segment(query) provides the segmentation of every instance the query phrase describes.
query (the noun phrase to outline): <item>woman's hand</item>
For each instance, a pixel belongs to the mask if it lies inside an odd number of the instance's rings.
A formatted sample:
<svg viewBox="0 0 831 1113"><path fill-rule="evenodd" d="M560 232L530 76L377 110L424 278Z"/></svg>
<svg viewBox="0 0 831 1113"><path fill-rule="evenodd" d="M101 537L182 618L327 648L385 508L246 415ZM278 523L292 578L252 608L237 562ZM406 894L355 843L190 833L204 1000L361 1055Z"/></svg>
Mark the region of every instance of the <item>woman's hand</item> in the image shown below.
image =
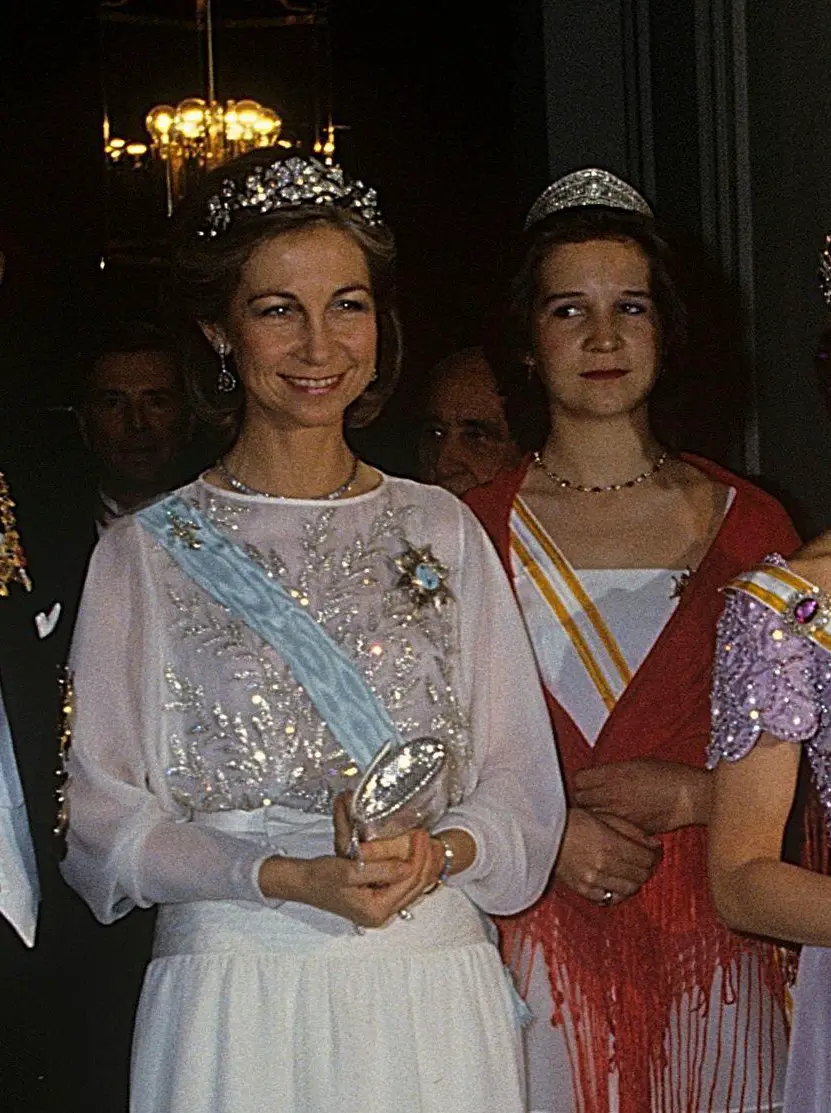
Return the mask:
<svg viewBox="0 0 831 1113"><path fill-rule="evenodd" d="M661 843L625 820L612 816L603 819L579 807L569 808L565 833L555 869L555 877L586 899L605 906L619 903L635 894L653 873L661 858Z"/></svg>
<svg viewBox="0 0 831 1113"><path fill-rule="evenodd" d="M342 793L335 800L333 811L335 856L292 861L292 866L282 868L294 895L288 897L285 892L269 892L266 886L286 885L286 878L281 876L281 859L270 859L261 871L260 884L265 895L297 900L336 914L365 927L379 927L435 886L443 864L443 849L423 829L414 829L394 838L361 842L359 857L349 857L352 826L350 813L351 793Z"/></svg>
<svg viewBox="0 0 831 1113"><path fill-rule="evenodd" d="M573 779L572 800L577 807L598 813L602 819L608 814L622 819L651 834L671 831L692 824L706 824L709 819L711 792L711 773L683 764L647 758L597 766L579 771Z"/></svg>
<svg viewBox="0 0 831 1113"><path fill-rule="evenodd" d="M335 914L364 927L381 927L397 913L413 903L435 884L440 868L436 863L436 854L427 831L415 830L398 839L362 844L365 853L361 862L336 855L307 859L273 857L265 860L260 868L259 881L261 890L266 897L301 902ZM398 856L405 842L410 850L406 857ZM391 842L396 844L394 856L389 853Z"/></svg>
<svg viewBox="0 0 831 1113"><path fill-rule="evenodd" d="M409 860L411 853L411 830L393 838L374 840L360 843L360 860L364 862L388 859ZM350 857L352 827L350 809L352 793L344 792L336 797L333 810L334 838L335 853L341 857Z"/></svg>

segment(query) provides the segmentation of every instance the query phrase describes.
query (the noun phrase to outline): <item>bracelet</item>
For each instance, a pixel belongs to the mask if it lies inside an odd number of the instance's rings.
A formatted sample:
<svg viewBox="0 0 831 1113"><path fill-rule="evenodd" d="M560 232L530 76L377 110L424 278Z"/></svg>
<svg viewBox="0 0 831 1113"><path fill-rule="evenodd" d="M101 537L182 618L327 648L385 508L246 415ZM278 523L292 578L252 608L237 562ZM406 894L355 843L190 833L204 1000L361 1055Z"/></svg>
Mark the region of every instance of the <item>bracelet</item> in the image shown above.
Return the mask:
<svg viewBox="0 0 831 1113"><path fill-rule="evenodd" d="M444 857L443 865L437 880L437 884L443 884L450 875L455 857L454 851L445 833L441 832L433 836L442 845Z"/></svg>

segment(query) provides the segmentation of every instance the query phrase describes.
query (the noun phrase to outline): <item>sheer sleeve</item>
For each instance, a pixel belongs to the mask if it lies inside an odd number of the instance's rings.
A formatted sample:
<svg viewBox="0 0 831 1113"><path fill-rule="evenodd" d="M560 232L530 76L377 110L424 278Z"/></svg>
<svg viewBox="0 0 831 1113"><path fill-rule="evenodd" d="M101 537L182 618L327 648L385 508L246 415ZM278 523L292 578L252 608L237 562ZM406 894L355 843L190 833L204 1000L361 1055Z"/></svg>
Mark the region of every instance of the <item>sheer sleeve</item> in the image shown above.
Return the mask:
<svg viewBox="0 0 831 1113"><path fill-rule="evenodd" d="M734 761L746 756L764 731L784 741L803 742L813 739L819 729L821 709L816 683L816 649L804 635L792 633L778 614L740 590L729 594L719 622L711 708L712 731L707 764L711 769L722 759Z"/></svg>
<svg viewBox="0 0 831 1113"><path fill-rule="evenodd" d="M523 910L540 895L550 875L565 824L565 800L550 720L524 625L498 557L473 514L460 504L462 569L460 606L462 667L468 678L474 761L473 786L462 804L450 810L437 827L441 829L456 827L466 830L477 843L477 856L472 866L450 880L488 913L507 915Z"/></svg>
<svg viewBox="0 0 831 1113"><path fill-rule="evenodd" d="M69 827L63 873L101 922L112 922L137 905L217 899L264 900L257 884L258 869L265 855L262 846L230 834L188 822L189 814L170 798L165 781L160 738L163 701L164 639L161 629L158 564L154 568L152 543L137 522L128 519L111 527L94 551L82 600L70 658L74 706L68 770Z"/></svg>

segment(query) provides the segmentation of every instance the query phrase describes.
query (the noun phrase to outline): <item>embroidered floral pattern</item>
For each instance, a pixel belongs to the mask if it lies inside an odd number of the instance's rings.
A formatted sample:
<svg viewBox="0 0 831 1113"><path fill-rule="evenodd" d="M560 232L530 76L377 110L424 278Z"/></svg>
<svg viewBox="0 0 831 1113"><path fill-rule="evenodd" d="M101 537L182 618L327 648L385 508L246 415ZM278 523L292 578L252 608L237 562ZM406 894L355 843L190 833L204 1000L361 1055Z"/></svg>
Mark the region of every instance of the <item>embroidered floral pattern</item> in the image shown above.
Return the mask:
<svg viewBox="0 0 831 1113"><path fill-rule="evenodd" d="M68 793L69 779L67 764L71 745L74 710L74 686L72 673L65 669L59 680L61 701L58 742L58 766L56 772L57 782L55 790L56 818L53 833L59 841L61 856L65 853L66 848L65 841L69 826L69 808Z"/></svg>
<svg viewBox="0 0 831 1113"><path fill-rule="evenodd" d="M243 623L168 566L167 575L174 653L165 666L167 734L171 757L168 778L174 797L185 806L200 810L253 809L273 802L313 812L329 812L334 795L354 784L358 769L322 722L305 692L297 686L281 658ZM422 607L399 588L394 557L406 549L410 508L393 506L387 495L379 499L374 515L346 541L332 521L340 508L309 508L293 537L292 553L246 541L246 521L214 494L202 509L215 526L239 542L270 577L275 577L353 659L374 693L381 699L405 740L431 734L447 742L454 763L453 794L458 799L469 755L467 722L457 702L451 662L456 637L455 608Z"/></svg>

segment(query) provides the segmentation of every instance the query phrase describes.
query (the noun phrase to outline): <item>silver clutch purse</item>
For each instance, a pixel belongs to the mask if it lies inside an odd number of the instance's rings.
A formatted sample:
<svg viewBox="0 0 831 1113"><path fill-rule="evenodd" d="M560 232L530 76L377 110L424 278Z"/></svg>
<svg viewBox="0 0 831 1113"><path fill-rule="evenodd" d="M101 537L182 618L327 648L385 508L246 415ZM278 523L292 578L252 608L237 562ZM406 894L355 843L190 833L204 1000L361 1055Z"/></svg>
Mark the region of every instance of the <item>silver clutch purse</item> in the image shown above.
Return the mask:
<svg viewBox="0 0 831 1113"><path fill-rule="evenodd" d="M390 838L416 827L430 828L447 810L449 803L449 753L444 743L434 738L423 737L394 748L389 743L380 750L364 773L354 793L351 806L352 828L351 853L357 854L358 842L381 838Z"/></svg>

